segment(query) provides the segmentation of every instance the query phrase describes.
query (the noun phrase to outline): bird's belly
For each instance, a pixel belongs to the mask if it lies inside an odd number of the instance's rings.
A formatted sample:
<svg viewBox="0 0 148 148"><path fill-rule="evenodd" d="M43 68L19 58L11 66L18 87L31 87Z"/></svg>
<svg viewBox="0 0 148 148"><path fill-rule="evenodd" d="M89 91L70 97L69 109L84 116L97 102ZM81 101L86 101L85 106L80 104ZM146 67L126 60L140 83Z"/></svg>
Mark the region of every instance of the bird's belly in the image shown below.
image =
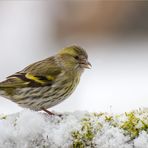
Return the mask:
<svg viewBox="0 0 148 148"><path fill-rule="evenodd" d="M33 88L26 88L16 89L16 92L14 96L13 97L13 101L20 105L22 107L29 108L33 110L41 110L41 108L45 108L46 109L51 107L57 104L58 104L64 100L69 96L71 95L75 88L76 87L72 87L72 84L70 87L68 86L64 88L60 87L55 87L49 88L48 86Z"/></svg>

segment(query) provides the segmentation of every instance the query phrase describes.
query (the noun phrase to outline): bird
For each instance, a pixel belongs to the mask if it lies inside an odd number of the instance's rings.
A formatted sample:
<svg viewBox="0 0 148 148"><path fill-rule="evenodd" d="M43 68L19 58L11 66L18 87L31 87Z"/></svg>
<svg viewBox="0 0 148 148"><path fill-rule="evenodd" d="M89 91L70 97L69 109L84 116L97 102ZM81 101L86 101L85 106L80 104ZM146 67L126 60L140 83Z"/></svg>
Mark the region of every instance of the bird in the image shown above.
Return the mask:
<svg viewBox="0 0 148 148"><path fill-rule="evenodd" d="M70 96L74 91L79 83L80 79L81 76L85 69L90 69L91 65L89 61L88 60L88 55L86 51L81 47L74 45L63 48L57 52L59 53L40 61L31 64L22 70L14 74L7 77L4 81L0 82L0 96L10 100L15 103L24 108L29 108L30 110L39 111L44 111L50 115L54 114L47 109L50 108L60 103Z"/></svg>

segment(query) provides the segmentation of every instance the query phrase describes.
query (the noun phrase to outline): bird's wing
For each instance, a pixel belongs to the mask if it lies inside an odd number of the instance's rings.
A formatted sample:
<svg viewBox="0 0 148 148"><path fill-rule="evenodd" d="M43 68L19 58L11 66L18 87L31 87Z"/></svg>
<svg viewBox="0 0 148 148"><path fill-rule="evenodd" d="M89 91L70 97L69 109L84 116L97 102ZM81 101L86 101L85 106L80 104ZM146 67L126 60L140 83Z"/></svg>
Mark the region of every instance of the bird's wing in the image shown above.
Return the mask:
<svg viewBox="0 0 148 148"><path fill-rule="evenodd" d="M18 88L24 87L28 87L33 86L31 87L48 86L46 85L51 86L56 79L59 74L61 74L62 70L60 66L59 67L54 58L54 57L51 57L42 61L40 61L30 65L21 71L16 73L15 74L8 77L7 80L4 81L0 83L0 88L12 87L14 88L20 87Z"/></svg>

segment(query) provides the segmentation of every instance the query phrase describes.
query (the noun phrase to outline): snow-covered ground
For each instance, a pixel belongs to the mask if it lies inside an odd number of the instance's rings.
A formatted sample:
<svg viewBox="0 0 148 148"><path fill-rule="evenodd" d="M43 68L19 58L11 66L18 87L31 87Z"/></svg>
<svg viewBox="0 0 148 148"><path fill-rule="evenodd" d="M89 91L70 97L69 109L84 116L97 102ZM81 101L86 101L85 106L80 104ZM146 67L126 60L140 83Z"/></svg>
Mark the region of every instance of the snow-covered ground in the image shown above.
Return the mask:
<svg viewBox="0 0 148 148"><path fill-rule="evenodd" d="M34 112L29 110L25 110L19 113L7 116L1 114L0 121L0 148L71 148L69 147L78 148L85 148L83 147L91 148L89 147L96 148L148 148L148 120L147 118L148 114L148 110L140 110L120 115L113 115L105 113L91 113L79 111L80 112L67 113L63 113L62 116L54 115L55 116L50 116L45 113L39 112Z"/></svg>

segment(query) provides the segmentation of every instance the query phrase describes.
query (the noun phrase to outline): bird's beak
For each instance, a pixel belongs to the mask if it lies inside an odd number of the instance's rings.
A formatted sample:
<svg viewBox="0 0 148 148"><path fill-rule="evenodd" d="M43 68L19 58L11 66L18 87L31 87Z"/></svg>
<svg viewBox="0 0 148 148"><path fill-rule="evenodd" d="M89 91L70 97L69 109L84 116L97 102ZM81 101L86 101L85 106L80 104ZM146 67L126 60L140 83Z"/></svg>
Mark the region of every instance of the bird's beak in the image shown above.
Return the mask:
<svg viewBox="0 0 148 148"><path fill-rule="evenodd" d="M92 66L90 62L86 61L81 64L83 68L90 69L92 68Z"/></svg>
<svg viewBox="0 0 148 148"><path fill-rule="evenodd" d="M91 69L92 67L91 63L89 62L87 62L86 67L87 69Z"/></svg>

